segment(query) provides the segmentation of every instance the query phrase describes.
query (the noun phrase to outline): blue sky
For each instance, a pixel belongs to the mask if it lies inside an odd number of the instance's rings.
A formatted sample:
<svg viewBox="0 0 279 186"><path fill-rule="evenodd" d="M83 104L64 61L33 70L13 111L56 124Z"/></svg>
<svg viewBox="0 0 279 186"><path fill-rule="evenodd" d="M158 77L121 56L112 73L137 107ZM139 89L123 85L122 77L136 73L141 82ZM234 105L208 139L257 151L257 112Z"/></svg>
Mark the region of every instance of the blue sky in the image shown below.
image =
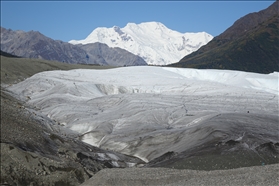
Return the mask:
<svg viewBox="0 0 279 186"><path fill-rule="evenodd" d="M160 22L169 28L183 33L188 32L199 32L204 31L214 36L219 35L234 23L238 19L249 13L256 12L266 8L271 5L275 1L269 1L264 1L81 1L17 1L1 1L1 26L8 29L30 31L32 30L40 32L46 36L57 40L68 41L73 39L78 40L86 38L96 27L109 27L118 26L123 28L128 22L137 23L152 21Z"/></svg>

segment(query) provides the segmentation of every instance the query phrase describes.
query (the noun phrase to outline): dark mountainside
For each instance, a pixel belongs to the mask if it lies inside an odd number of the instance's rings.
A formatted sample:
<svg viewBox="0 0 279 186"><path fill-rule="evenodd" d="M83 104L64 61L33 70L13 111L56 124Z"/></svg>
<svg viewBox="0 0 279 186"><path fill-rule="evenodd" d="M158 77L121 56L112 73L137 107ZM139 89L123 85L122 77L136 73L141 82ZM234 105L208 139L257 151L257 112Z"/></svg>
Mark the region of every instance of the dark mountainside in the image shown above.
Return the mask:
<svg viewBox="0 0 279 186"><path fill-rule="evenodd" d="M127 51L123 49L116 47L117 48L112 48L108 47L108 45L101 43L97 42L97 43L88 44L84 45L77 45L81 48L88 53L88 57L96 63L98 64L114 66L132 66L147 65L147 64L142 58Z"/></svg>
<svg viewBox="0 0 279 186"><path fill-rule="evenodd" d="M21 58L15 55L13 55L9 53L3 52L5 51L0 50L0 55L3 56L8 57Z"/></svg>
<svg viewBox="0 0 279 186"><path fill-rule="evenodd" d="M57 40L54 40L45 36L39 32L35 31L23 32L25 31L15 31L1 27L1 50L10 54L22 57L29 58L36 58L61 62L73 64L94 64L115 66L136 65L148 65L142 58L131 53L125 50L115 48L111 48L104 44L96 43L84 46L80 45L73 45L69 43Z"/></svg>
<svg viewBox="0 0 279 186"><path fill-rule="evenodd" d="M1 27L1 50L5 52L10 53L14 55L29 58L36 58L50 60L54 60L67 63L86 63L87 61L86 56L86 52L76 46L60 41L56 41L44 36L40 32L34 31L27 32L21 31L15 31Z"/></svg>
<svg viewBox="0 0 279 186"><path fill-rule="evenodd" d="M279 15L278 10L279 2L275 1L271 6L264 10L255 13L251 13L239 19L223 33L216 37L206 45L190 55L186 56L177 63L169 65L175 67L180 67L204 69L220 69L237 70L261 73L271 73L275 71L279 71Z"/></svg>

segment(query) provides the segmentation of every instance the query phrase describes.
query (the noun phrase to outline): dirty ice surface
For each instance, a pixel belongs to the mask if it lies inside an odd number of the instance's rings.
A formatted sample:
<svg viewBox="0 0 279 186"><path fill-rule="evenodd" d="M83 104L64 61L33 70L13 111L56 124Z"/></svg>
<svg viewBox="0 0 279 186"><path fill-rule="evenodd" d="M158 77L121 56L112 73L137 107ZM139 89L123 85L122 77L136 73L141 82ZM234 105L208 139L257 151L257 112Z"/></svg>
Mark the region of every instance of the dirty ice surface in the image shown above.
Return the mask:
<svg viewBox="0 0 279 186"><path fill-rule="evenodd" d="M278 72L267 74L262 74L225 70L204 70L146 66L144 67L127 67L104 70L88 70L82 69L66 71L48 71L36 74L22 82L8 88L34 106L42 113L55 121L59 124L77 133L80 139L85 142L101 148L107 149L138 157L147 162L170 151L181 152L215 138L222 140L242 140L252 129L265 124L266 141L278 142L278 127L272 130L278 121ZM226 123L230 126L230 121L236 121L241 117L245 123L249 123L250 128L241 127L235 130L233 134L226 132ZM228 115L230 119L223 119L221 124L212 125L211 120L221 115ZM254 115L253 121L258 126L253 126L253 122L246 121ZM210 123L210 129L202 130ZM246 142L248 147L255 144ZM264 120L254 119L258 116ZM264 121L270 121L267 125Z"/></svg>

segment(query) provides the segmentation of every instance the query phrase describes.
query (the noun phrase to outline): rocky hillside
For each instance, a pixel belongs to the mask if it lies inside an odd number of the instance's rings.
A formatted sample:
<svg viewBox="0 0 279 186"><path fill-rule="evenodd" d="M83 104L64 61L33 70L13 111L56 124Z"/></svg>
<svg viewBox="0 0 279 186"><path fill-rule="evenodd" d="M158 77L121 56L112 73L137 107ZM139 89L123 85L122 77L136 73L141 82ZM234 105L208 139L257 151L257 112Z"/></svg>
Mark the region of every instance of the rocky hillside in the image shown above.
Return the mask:
<svg viewBox="0 0 279 186"><path fill-rule="evenodd" d="M18 56L28 58L36 58L75 64L79 63L82 64L90 64L109 65L113 66L136 65L147 65L145 61L141 58L125 50L122 50L111 48L104 44L95 43L81 47L80 45L72 45L72 44L57 40L54 40L45 36L39 32L35 31L23 32L25 31L15 31L1 27L1 50L12 54Z"/></svg>
<svg viewBox="0 0 279 186"><path fill-rule="evenodd" d="M83 45L76 45L78 46L82 49L87 52L88 56L88 58L96 64L106 65L115 66L130 66L147 65L147 64L142 58L127 51L123 49L117 47L113 48L108 47L108 45L102 43L96 42L98 43L94 43Z"/></svg>
<svg viewBox="0 0 279 186"><path fill-rule="evenodd" d="M271 6L264 10L255 13L251 13L239 19L229 28L206 45L202 47L197 51L181 59L178 63L171 65L176 67L199 68L204 69L208 68L238 70L262 73L270 73L275 71L279 71L279 17L278 9L279 3L277 0Z"/></svg>
<svg viewBox="0 0 279 186"><path fill-rule="evenodd" d="M60 185L78 185L87 180L103 168L128 167L132 164L140 164L144 163L140 159L114 152L101 149L82 142L73 134L68 133L54 121L39 113L36 108L28 106L25 102L18 99L10 92L5 87L16 81L21 81L41 71L54 70L66 70L80 68L93 68L100 69L105 67L90 65L77 65L54 62L37 59L28 59L22 58L8 57L6 56L13 56L7 53L1 52L1 136L1 149L0 153L1 159L1 185Z"/></svg>

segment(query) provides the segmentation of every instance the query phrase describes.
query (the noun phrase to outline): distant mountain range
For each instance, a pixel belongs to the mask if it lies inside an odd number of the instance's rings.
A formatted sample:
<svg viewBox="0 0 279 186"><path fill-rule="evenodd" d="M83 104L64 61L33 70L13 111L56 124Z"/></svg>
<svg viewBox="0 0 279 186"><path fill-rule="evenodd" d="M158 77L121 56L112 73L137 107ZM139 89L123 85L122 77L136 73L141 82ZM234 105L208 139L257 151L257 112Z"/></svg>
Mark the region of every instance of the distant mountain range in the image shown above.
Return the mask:
<svg viewBox="0 0 279 186"><path fill-rule="evenodd" d="M24 32L19 30L15 31L1 27L1 50L17 56L29 58L35 58L58 61L68 63L94 64L116 66L132 66L152 64L153 65L164 65L176 62L184 56L196 50L210 41L213 37L205 32L195 33L187 33L183 34L169 29L161 23L155 22L149 22L140 24L128 23L125 28L120 28L115 26L112 28L96 28L85 40L77 41L72 40L69 43L49 38L37 31Z"/></svg>
<svg viewBox="0 0 279 186"><path fill-rule="evenodd" d="M279 14L278 10L279 4L277 0L268 8L258 12L249 14L239 19L230 27L224 32L212 40L206 45L202 47L198 50L184 57L177 63L169 65L175 67L197 68L204 69L225 69L246 71L262 73L270 73L275 71L279 71Z"/></svg>
<svg viewBox="0 0 279 186"><path fill-rule="evenodd" d="M73 45L69 43L51 39L36 31L25 32L23 31L15 31L1 27L1 50L3 51L17 56L29 58L35 58L58 61L62 62L75 64L79 63L84 64L93 64L106 65L117 66L134 65L132 66L141 65L148 65L142 58L131 53L125 50L118 48L111 48L106 45L107 44L95 43L87 45Z"/></svg>
<svg viewBox="0 0 279 186"><path fill-rule="evenodd" d="M116 26L110 28L100 27L95 29L86 39L77 41L78 40L72 40L68 43L77 44L83 44L94 43L98 42L107 44L110 47L118 47L126 50L130 52L143 58L148 64L153 65L165 65L177 62L183 57L197 50L202 46L206 44L211 40L212 40L213 36L205 32L191 33L182 33L172 30L168 28L160 22L146 22L138 24L129 23L123 28Z"/></svg>

